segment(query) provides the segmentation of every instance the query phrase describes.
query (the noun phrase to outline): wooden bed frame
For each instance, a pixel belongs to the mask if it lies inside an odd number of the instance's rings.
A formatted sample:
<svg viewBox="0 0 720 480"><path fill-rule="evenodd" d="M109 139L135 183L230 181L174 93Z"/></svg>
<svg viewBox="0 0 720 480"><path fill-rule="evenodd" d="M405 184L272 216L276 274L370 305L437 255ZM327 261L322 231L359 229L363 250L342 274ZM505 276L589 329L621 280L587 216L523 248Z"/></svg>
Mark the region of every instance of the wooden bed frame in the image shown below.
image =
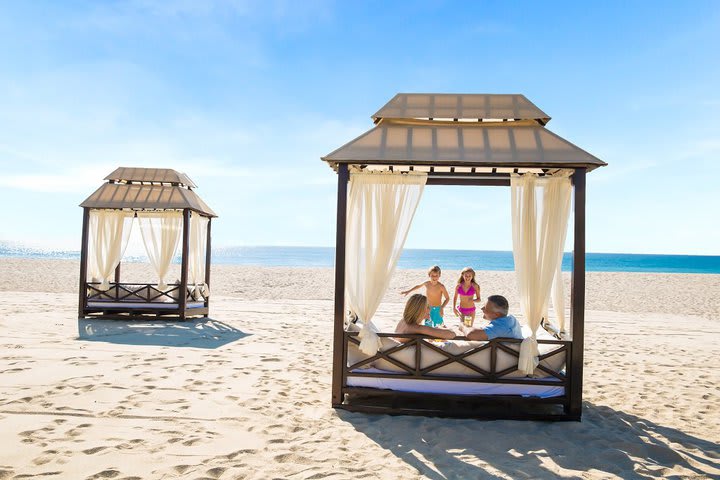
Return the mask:
<svg viewBox="0 0 720 480"><path fill-rule="evenodd" d="M342 403L336 407L352 411L379 413L430 415L447 417L506 418L552 420L578 420L571 413L570 395L572 378L565 373L571 368L573 342L566 340L538 340L539 344L557 345L558 348L538 357L539 362L556 355L565 354L563 368L554 370L538 364L538 369L554 380L528 377L506 377L517 370L517 359L513 365L502 370L497 369L497 354L503 352L518 358L520 353L509 345L522 343L517 339L494 339L459 354L454 354L437 347L429 336L415 334L379 333L378 337L408 338L408 341L352 364L348 364L348 348L352 345L359 346L358 333L345 330L344 334L343 363L341 386ZM517 385L537 385L562 387L564 395L546 398L531 395L500 395L411 392L348 385L348 376L355 377L464 382ZM485 350L490 350L490 370L485 370L464 359ZM364 372L362 368L382 359L404 371L379 373L376 369ZM453 364L461 365L473 371L474 375L450 375L432 372L438 369ZM446 358L441 361L420 369L422 349L430 349ZM392 355L410 348L414 348L414 362L406 364ZM467 340L464 336L455 340Z"/></svg>
<svg viewBox="0 0 720 480"><path fill-rule="evenodd" d="M185 318L201 316L207 316L209 311L209 298L202 296L198 299L193 298L191 289L187 288L184 298L180 298L181 284L170 285L168 290L159 290L155 284L141 283L111 283L109 289L105 291L99 289L100 282L87 282L86 287L86 293L81 304L81 317L96 316L126 318L136 318L150 316L174 317Z"/></svg>

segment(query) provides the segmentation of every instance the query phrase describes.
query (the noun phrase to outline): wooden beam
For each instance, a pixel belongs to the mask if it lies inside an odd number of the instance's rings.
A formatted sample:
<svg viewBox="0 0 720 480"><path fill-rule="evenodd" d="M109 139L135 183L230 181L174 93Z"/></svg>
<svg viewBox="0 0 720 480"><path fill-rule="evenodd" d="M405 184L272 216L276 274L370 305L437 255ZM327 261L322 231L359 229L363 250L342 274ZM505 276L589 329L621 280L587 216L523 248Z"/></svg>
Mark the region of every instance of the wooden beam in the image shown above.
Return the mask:
<svg viewBox="0 0 720 480"><path fill-rule="evenodd" d="M87 285L86 287L87 278L88 240L89 228L89 208L83 208L82 232L80 265L79 288L78 318L85 318L86 300Z"/></svg>
<svg viewBox="0 0 720 480"><path fill-rule="evenodd" d="M478 178L467 177L463 178L453 177L429 176L425 185L458 185L481 186L510 186L510 180L509 176L505 178L501 177L495 178L488 177Z"/></svg>
<svg viewBox="0 0 720 480"><path fill-rule="evenodd" d="M341 163L338 167L338 180L336 222L335 288L334 301L333 367L332 382L332 407L339 407L343 401L342 387L343 381L343 373L345 365L344 324L345 261L346 249L347 203L347 193L349 177L348 165Z"/></svg>
<svg viewBox="0 0 720 480"><path fill-rule="evenodd" d="M574 186L574 234L573 265L571 285L572 358L570 376L570 398L569 415L575 419L580 420L582 411L583 362L584 344L585 277L586 229L586 168L575 169L572 179Z"/></svg>
<svg viewBox="0 0 720 480"><path fill-rule="evenodd" d="M183 211L183 226L182 247L181 270L181 282L179 296L179 312L180 320L185 320L187 303L187 292L188 270L189 241L190 237L190 210L186 207Z"/></svg>

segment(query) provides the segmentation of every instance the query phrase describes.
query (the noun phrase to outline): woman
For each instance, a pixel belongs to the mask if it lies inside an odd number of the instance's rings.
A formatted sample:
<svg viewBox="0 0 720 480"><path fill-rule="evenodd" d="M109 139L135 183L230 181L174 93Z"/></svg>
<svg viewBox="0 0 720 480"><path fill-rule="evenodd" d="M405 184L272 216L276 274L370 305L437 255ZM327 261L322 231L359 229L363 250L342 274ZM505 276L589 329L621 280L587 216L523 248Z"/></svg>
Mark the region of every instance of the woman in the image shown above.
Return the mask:
<svg viewBox="0 0 720 480"><path fill-rule="evenodd" d="M429 311L428 303L425 295L419 294L414 294L408 300L405 307L402 320L396 326L395 333L406 334L421 334L436 338L447 339L453 339L456 335L454 332L446 328L439 328L426 326L422 324L423 320L428 317ZM412 339L406 338L398 338L397 340L401 342L407 342Z"/></svg>

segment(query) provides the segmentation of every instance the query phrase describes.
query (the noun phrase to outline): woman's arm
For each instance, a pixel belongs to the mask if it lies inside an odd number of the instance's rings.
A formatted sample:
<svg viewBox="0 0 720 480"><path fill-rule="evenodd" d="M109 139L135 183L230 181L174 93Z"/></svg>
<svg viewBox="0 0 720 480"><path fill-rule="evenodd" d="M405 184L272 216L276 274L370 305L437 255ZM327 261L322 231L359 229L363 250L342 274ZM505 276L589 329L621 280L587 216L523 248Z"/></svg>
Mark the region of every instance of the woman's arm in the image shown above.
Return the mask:
<svg viewBox="0 0 720 480"><path fill-rule="evenodd" d="M457 287L456 287L454 292L453 303L453 311L456 316L459 316L459 312L456 307L458 295Z"/></svg>
<svg viewBox="0 0 720 480"><path fill-rule="evenodd" d="M474 303L481 302L482 300L479 284L475 283L475 297L473 300Z"/></svg>
<svg viewBox="0 0 720 480"><path fill-rule="evenodd" d="M414 333L421 334L436 338L447 339L453 339L456 335L454 331L445 328L441 328L431 327L423 325L412 325L405 333Z"/></svg>

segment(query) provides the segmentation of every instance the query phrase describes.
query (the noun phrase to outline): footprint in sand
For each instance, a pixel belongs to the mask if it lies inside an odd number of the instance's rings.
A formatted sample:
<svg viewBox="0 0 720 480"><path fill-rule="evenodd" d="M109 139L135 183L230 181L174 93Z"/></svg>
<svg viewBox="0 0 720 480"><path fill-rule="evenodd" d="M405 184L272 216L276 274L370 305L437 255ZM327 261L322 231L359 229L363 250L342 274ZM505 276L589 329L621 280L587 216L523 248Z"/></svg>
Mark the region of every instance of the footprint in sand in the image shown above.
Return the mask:
<svg viewBox="0 0 720 480"><path fill-rule="evenodd" d="M105 446L101 446L97 447L94 447L89 449L83 450L82 449L82 453L84 453L88 455L92 455L107 448L109 448Z"/></svg>
<svg viewBox="0 0 720 480"><path fill-rule="evenodd" d="M226 468L220 467L216 467L208 470L206 472L208 475L214 478L220 478L220 477L226 470Z"/></svg>
<svg viewBox="0 0 720 480"><path fill-rule="evenodd" d="M107 478L114 478L121 474L120 471L113 469L107 469L103 471L88 477L87 476L87 480L91 480Z"/></svg>

